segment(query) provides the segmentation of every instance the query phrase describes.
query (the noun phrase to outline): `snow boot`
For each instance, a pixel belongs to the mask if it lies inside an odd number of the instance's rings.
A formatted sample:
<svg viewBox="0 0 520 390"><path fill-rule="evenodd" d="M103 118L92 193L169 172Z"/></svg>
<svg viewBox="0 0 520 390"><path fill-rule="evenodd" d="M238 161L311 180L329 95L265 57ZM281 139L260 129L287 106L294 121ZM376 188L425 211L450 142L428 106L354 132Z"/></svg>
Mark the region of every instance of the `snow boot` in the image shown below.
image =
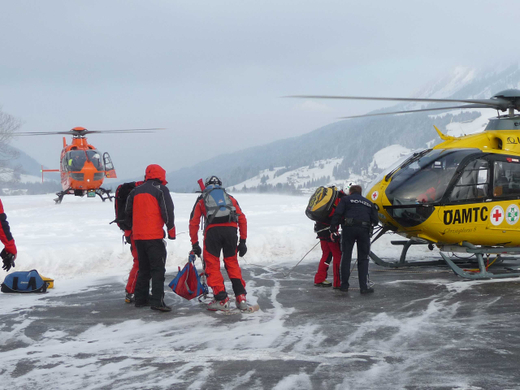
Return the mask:
<svg viewBox="0 0 520 390"><path fill-rule="evenodd" d="M331 287L332 285L332 283L326 280L322 281L324 282L318 283L313 284L318 287Z"/></svg>
<svg viewBox="0 0 520 390"><path fill-rule="evenodd" d="M241 294L236 297L236 307L240 310L246 310L248 309L248 305L246 301L246 294Z"/></svg>
<svg viewBox="0 0 520 390"><path fill-rule="evenodd" d="M169 306L167 306L163 301L162 305L158 306L151 306L151 310L154 310L162 312L171 312L172 310L173 309Z"/></svg>
<svg viewBox="0 0 520 390"><path fill-rule="evenodd" d="M126 303L134 303L135 301L134 294L128 293L126 293L125 300Z"/></svg>
<svg viewBox="0 0 520 390"><path fill-rule="evenodd" d="M211 311L228 311L229 309L229 297L227 297L223 300L214 300L208 304L207 309Z"/></svg>

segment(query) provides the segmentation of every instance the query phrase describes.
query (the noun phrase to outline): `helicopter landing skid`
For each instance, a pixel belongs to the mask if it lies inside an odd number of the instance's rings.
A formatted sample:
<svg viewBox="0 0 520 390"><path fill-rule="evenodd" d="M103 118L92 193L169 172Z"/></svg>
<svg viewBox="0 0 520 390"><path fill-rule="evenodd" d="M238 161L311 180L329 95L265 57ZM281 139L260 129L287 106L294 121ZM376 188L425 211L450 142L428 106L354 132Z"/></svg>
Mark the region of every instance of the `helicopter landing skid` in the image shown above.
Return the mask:
<svg viewBox="0 0 520 390"><path fill-rule="evenodd" d="M84 196L87 191L81 190L73 190L69 189L69 190L57 192L56 194L58 197L54 199L56 205L57 204L61 204L62 201L65 195L69 195ZM109 193L112 191L100 187L92 192L96 194L101 198L103 202L108 199L112 202L112 199L115 197Z"/></svg>
<svg viewBox="0 0 520 390"><path fill-rule="evenodd" d="M103 188L99 187L101 188L96 189L95 193L101 198L103 202L107 199L111 201L112 203L112 199L115 197L109 193L112 190L107 190Z"/></svg>
<svg viewBox="0 0 520 390"><path fill-rule="evenodd" d="M398 262L389 262L382 259L375 254L370 250L369 256L374 262L376 264L383 267L390 268L412 267L415 266L433 266L444 265L444 262L442 260L432 261L406 261L406 257L408 249L413 245L429 245L428 241L419 240L415 240L409 239L411 240L390 241L394 245L403 245L403 248L401 252L400 258Z"/></svg>
<svg viewBox="0 0 520 390"><path fill-rule="evenodd" d="M503 278L520 277L520 270L516 272L515 271L499 274L495 274L487 271L483 256L485 254L497 254L498 257L501 254L507 253L520 254L520 247L499 248L493 247L478 247L467 242L462 242L462 246L465 247L466 252L469 253L475 254L480 268L474 272L463 270L450 259L441 250L440 254L444 260L453 271L457 275L467 279L477 280L488 279Z"/></svg>

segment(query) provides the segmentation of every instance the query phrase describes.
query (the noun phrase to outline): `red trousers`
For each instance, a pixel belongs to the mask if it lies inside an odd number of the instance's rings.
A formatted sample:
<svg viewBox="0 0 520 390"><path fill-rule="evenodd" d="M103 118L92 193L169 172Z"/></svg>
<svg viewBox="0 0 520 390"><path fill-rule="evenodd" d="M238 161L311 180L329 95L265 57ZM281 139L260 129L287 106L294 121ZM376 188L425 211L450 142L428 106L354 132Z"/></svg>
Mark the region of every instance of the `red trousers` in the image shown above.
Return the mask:
<svg viewBox="0 0 520 390"><path fill-rule="evenodd" d="M322 251L322 256L320 260L317 272L314 279L314 283L321 283L326 280L331 257L332 257L333 269L333 287L340 287L341 283L340 277L340 273L341 255L340 243L323 240L320 240L321 247Z"/></svg>
<svg viewBox="0 0 520 390"><path fill-rule="evenodd" d="M246 284L242 277L240 268L237 257L237 227L231 227L215 226L207 229L205 233L203 255L208 286L212 288L214 296L216 300L223 300L228 296L224 284L224 279L220 270L220 253L223 252L224 262L224 266L231 281L233 290L236 296L247 293L245 289Z"/></svg>
<svg viewBox="0 0 520 390"><path fill-rule="evenodd" d="M132 268L129 275L128 280L126 287L126 292L134 295L135 289L139 267L138 256L137 251L134 240L132 234L131 239L131 247L130 247L133 259L133 263Z"/></svg>

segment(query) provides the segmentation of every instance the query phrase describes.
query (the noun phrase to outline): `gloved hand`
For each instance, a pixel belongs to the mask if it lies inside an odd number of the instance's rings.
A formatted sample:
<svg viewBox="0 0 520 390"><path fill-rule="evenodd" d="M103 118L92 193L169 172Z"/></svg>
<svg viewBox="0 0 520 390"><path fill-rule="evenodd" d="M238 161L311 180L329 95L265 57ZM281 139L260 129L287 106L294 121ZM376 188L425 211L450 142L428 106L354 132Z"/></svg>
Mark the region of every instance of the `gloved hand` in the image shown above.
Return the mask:
<svg viewBox="0 0 520 390"><path fill-rule="evenodd" d="M202 250L200 246L198 240L196 243L192 244L192 250L193 252L196 256L200 257L202 253Z"/></svg>
<svg viewBox="0 0 520 390"><path fill-rule="evenodd" d="M174 226L172 229L168 230L168 239L173 240L177 239L176 238L176 230Z"/></svg>
<svg viewBox="0 0 520 390"><path fill-rule="evenodd" d="M336 231L331 231L330 238L332 242L339 242L340 240L340 236L338 232Z"/></svg>
<svg viewBox="0 0 520 390"><path fill-rule="evenodd" d="M4 248L0 253L0 257L2 257L3 263L2 269L3 269L7 272L12 268L10 267L15 267L15 264L14 260L16 259L16 255L8 252Z"/></svg>
<svg viewBox="0 0 520 390"><path fill-rule="evenodd" d="M131 230L125 230L124 234L125 242L129 244L131 244Z"/></svg>
<svg viewBox="0 0 520 390"><path fill-rule="evenodd" d="M246 240L244 239L240 239L239 243L237 248L238 250L239 257L243 257L247 252Z"/></svg>

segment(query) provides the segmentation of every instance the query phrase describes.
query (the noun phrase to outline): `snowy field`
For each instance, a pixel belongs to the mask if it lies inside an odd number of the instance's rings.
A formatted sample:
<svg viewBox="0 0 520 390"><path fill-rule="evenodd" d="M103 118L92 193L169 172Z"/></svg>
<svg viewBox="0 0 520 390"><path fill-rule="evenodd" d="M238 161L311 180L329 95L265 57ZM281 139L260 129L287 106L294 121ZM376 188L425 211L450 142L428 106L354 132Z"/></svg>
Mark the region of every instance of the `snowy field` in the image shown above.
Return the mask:
<svg viewBox="0 0 520 390"><path fill-rule="evenodd" d="M19 252L15 270L37 269L41 274L55 280L55 287L46 294L15 295L0 294L0 375L3 388L32 389L38 387L57 389L345 389L517 389L520 378L516 368L520 351L519 280L465 282L444 269L432 269L427 272L387 271L371 265L371 279L375 281L376 293L369 297L356 293L357 281L353 275L352 292L346 294L313 286L312 282L320 252L318 247L286 278L286 274L316 243L312 222L303 215L308 197L255 194L237 194L237 198L248 219L248 254L239 261L244 271L250 303L260 303L261 311L250 315L210 313L198 302L182 300L166 288L166 302L173 306L173 313L157 313L146 308L138 309L124 303L124 287L132 262L128 245L123 246L119 229L113 223L113 204L97 199L66 197L61 205L55 205L52 195L15 196L2 198ZM177 240L168 242L167 283L173 278L178 266L184 265L189 251L188 219L197 194L172 194L175 205ZM400 249L388 244L391 238L383 238L372 247L381 257L399 259ZM418 259L431 258L436 254L421 248L411 248L410 255ZM0 281L6 273L0 269Z"/></svg>

